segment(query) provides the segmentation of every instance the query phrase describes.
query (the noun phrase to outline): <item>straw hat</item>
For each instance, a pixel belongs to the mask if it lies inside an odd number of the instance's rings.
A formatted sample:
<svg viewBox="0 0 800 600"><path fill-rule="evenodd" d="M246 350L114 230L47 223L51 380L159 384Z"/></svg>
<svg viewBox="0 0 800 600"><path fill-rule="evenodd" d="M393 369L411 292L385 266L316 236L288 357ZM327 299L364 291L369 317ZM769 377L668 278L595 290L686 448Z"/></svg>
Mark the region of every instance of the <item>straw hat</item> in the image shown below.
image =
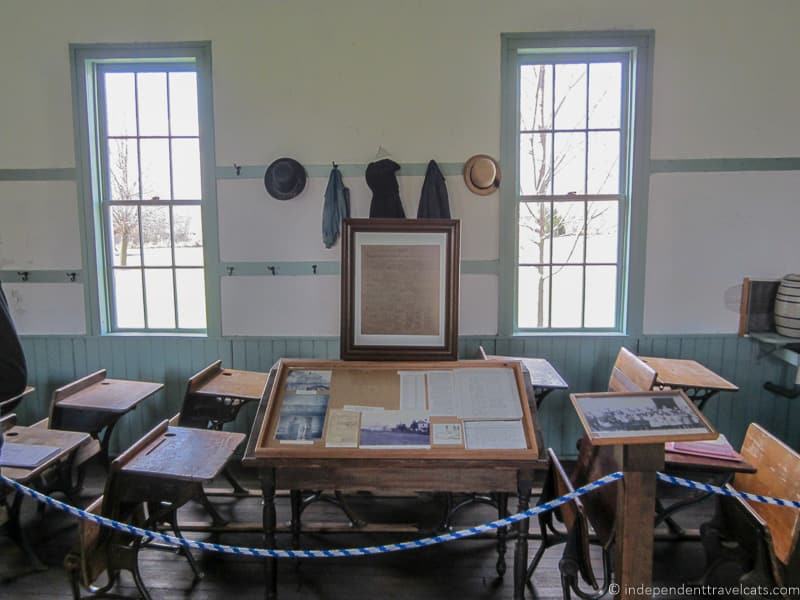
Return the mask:
<svg viewBox="0 0 800 600"><path fill-rule="evenodd" d="M489 195L495 192L499 188L501 176L500 168L498 162L490 156L483 154L479 154L471 157L465 162L463 174L466 186L474 193L478 195Z"/></svg>

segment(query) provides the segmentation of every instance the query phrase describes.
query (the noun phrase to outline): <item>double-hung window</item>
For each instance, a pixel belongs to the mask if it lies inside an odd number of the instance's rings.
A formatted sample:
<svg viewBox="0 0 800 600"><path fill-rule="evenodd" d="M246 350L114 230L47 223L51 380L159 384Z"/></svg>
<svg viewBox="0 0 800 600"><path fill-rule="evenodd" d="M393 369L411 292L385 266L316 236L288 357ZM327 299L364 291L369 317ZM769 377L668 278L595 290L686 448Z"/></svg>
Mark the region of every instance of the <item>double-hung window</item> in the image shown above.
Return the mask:
<svg viewBox="0 0 800 600"><path fill-rule="evenodd" d="M505 69L512 74L513 93L506 94L507 110L513 114L511 139L504 140L513 150L514 164L513 217L515 222L513 256L514 285L513 306L513 330L518 331L618 331L624 329L628 269L628 253L634 136L633 123L636 51L622 48L519 47L509 54L514 62Z"/></svg>
<svg viewBox="0 0 800 600"><path fill-rule="evenodd" d="M102 59L87 63L86 78L89 98L86 111L94 201L95 233L101 315L106 331L201 332L207 330L203 220L202 131L199 114L198 65L193 58Z"/></svg>

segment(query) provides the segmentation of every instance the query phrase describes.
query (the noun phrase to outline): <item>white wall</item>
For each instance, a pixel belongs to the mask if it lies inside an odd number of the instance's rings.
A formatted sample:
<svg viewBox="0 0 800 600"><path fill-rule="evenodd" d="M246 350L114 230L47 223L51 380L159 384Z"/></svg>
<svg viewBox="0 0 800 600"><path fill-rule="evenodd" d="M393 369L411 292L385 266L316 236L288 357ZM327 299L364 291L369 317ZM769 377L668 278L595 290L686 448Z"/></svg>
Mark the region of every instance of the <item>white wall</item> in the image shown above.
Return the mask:
<svg viewBox="0 0 800 600"><path fill-rule="evenodd" d="M0 169L59 168L75 166L68 47L71 43L212 40L217 165L264 164L285 154L308 164L370 162L378 145L385 145L399 162L459 162L477 152L500 154L500 32L522 31L652 29L656 31L652 140L652 158L800 156L800 121L795 113L800 81L796 74L800 2L774 0L767 6L747 0L604 0L499 0L410 0L392 3L369 0L240 0L232 4L208 0L113 2L104 0L4 0L0 29ZM800 237L792 234L797 215L796 173L653 175L647 245L646 332L735 331L735 319L723 309L726 292L744 275L767 276L798 268L789 257L800 254ZM223 260L331 260L339 253L322 249L319 230L324 179L311 179L304 197L284 204L266 198L258 180L219 181L220 245ZM0 182L0 270L80 268L78 201L73 183ZM289 302L279 323L264 316L265 302L277 302L264 278L223 282L223 326L232 334L323 335L338 329L303 305ZM498 259L498 198L469 195L458 177L447 178L454 214L462 219L463 259ZM496 332L496 276L468 276L461 287L480 295L463 299L462 332ZM60 332L62 316L23 298L23 307L38 332ZM366 214L369 196L362 178L349 178L355 215ZM400 178L408 213L415 212L421 177ZM316 291L325 307L338 302L337 286L319 280ZM769 227L770 237L753 238L743 253L742 238L752 221ZM252 315L251 331L238 317ZM84 331L83 316L69 327Z"/></svg>

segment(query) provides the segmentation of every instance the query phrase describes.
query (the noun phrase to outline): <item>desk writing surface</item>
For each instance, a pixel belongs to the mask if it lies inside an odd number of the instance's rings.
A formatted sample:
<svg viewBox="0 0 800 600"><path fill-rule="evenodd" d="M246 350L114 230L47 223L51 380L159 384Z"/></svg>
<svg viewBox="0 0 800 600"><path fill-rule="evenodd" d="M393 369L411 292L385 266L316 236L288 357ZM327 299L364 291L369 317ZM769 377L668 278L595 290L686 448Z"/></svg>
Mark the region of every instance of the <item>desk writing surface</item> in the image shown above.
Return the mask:
<svg viewBox="0 0 800 600"><path fill-rule="evenodd" d="M136 407L139 403L161 390L164 386L160 383L104 378L58 401L57 406L61 408L90 410L113 413L125 413Z"/></svg>
<svg viewBox="0 0 800 600"><path fill-rule="evenodd" d="M512 357L510 356L487 355L487 360L518 360L530 374L531 384L535 387L553 389L567 389L568 385L555 368L546 359L540 358Z"/></svg>
<svg viewBox="0 0 800 600"><path fill-rule="evenodd" d="M726 391L738 391L738 387L715 373L703 365L693 360L652 357L642 356L641 359L656 371L658 383L665 386L681 388L693 388Z"/></svg>
<svg viewBox="0 0 800 600"><path fill-rule="evenodd" d="M228 369L221 369L197 389L193 394L214 397L226 397L257 401L261 399L265 390L268 377L267 373Z"/></svg>
<svg viewBox="0 0 800 600"><path fill-rule="evenodd" d="M678 471L685 471L715 473L755 473L756 469L753 465L745 461L737 461L725 460L673 452L665 451L665 465L667 469Z"/></svg>
<svg viewBox="0 0 800 600"><path fill-rule="evenodd" d="M169 427L166 432L159 436L122 468L122 473L177 479L187 481L207 481L213 479L223 468L233 452L244 439L244 434L231 432L178 427Z"/></svg>
<svg viewBox="0 0 800 600"><path fill-rule="evenodd" d="M493 460L502 464L541 459L536 441L535 426L527 401L521 367L519 362L483 360L439 362L380 362L297 360L288 359L280 361L270 393L262 401L252 432L247 454L254 460L271 458L332 459L398 459L430 461L440 460ZM472 450L440 446L428 448L400 449L332 448L325 446L325 430L321 439L308 444L285 444L275 438L288 372L295 369L332 371L327 411L343 408L347 405L367 406L387 410L399 409L400 393L400 371L439 371L466 368L507 368L512 370L519 394L522 414L522 423L528 448L508 450ZM431 417L430 424L454 422L454 417Z"/></svg>
<svg viewBox="0 0 800 600"><path fill-rule="evenodd" d="M65 457L84 444L90 441L91 437L85 433L47 429L43 427L35 427L15 426L5 433L5 441L21 444L31 444L58 447L60 451L33 469L7 468L1 468L2 474L19 482L24 483L34 478L51 466Z"/></svg>

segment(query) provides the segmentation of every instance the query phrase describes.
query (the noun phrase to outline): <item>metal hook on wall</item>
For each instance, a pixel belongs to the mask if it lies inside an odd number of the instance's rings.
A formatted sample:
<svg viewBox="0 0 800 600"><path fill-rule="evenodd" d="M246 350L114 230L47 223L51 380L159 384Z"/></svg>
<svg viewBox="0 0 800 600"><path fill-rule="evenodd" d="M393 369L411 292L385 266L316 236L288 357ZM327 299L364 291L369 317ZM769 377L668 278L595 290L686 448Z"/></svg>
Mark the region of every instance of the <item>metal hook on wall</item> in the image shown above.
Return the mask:
<svg viewBox="0 0 800 600"><path fill-rule="evenodd" d="M235 170L237 178L239 175L240 177L242 166L235 163L233 163L233 166Z"/></svg>
<svg viewBox="0 0 800 600"><path fill-rule="evenodd" d="M232 266L228 266L226 269L228 276L232 276L235 269L236 268Z"/></svg>
<svg viewBox="0 0 800 600"><path fill-rule="evenodd" d="M20 271L16 273L19 276L20 280L24 282L29 280L29 272L27 271Z"/></svg>
<svg viewBox="0 0 800 600"><path fill-rule="evenodd" d="M75 282L76 280L77 273L75 272L67 272L66 275L69 281L71 282Z"/></svg>
<svg viewBox="0 0 800 600"><path fill-rule="evenodd" d="M267 271L268 269L274 277L275 276L277 271L277 267L271 265L267 267Z"/></svg>
<svg viewBox="0 0 800 600"><path fill-rule="evenodd" d="M315 264L312 265L312 270L313 274L317 275L317 265Z"/></svg>

